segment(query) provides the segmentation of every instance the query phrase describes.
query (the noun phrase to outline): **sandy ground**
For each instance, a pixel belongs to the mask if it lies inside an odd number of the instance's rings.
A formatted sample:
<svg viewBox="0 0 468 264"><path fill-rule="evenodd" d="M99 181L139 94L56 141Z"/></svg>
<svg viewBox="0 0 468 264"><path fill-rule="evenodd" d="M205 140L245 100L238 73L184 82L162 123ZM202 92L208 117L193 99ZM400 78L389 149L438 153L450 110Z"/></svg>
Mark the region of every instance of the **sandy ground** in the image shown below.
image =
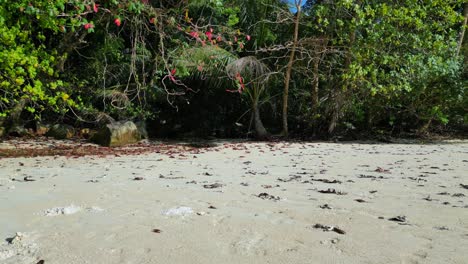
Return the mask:
<svg viewBox="0 0 468 264"><path fill-rule="evenodd" d="M468 263L468 141L431 144L293 143L221 143L216 147L190 153L173 155L153 153L136 156L86 157L75 158L51 157L0 159L0 262L5 264L117 263L321 263Z"/></svg>

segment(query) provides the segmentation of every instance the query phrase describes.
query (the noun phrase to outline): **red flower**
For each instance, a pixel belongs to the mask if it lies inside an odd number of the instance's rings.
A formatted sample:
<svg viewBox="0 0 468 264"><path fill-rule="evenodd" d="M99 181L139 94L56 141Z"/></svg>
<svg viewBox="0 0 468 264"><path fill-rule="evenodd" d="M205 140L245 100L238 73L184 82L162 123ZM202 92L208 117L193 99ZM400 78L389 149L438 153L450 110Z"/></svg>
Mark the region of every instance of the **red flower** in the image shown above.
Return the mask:
<svg viewBox="0 0 468 264"><path fill-rule="evenodd" d="M246 35L247 42L248 41L252 40L251 39L251 36L250 35Z"/></svg>
<svg viewBox="0 0 468 264"><path fill-rule="evenodd" d="M194 38L199 38L199 33L195 31L191 31L190 33L190 37L191 36Z"/></svg>
<svg viewBox="0 0 468 264"><path fill-rule="evenodd" d="M154 17L150 19L150 23L153 24L155 24L156 20Z"/></svg>
<svg viewBox="0 0 468 264"><path fill-rule="evenodd" d="M220 35L218 35L216 40L219 42L223 41L222 40L222 36Z"/></svg>
<svg viewBox="0 0 468 264"><path fill-rule="evenodd" d="M98 6L100 5L96 4L93 4L93 9L95 13L98 13Z"/></svg>
<svg viewBox="0 0 468 264"><path fill-rule="evenodd" d="M239 83L240 84L239 93L243 93L242 92L245 88L245 86L243 78L240 74L241 73L237 73L236 75L236 79Z"/></svg>
<svg viewBox="0 0 468 264"><path fill-rule="evenodd" d="M121 20L119 18L115 18L114 23L116 26L120 27L121 25Z"/></svg>
<svg viewBox="0 0 468 264"><path fill-rule="evenodd" d="M209 41L211 41L213 37L213 35L211 31L206 32L205 34L207 37Z"/></svg>
<svg viewBox="0 0 468 264"><path fill-rule="evenodd" d="M176 82L176 81L175 77L174 77L176 73L176 69L175 68L171 70L168 76L169 78L172 82Z"/></svg>
<svg viewBox="0 0 468 264"><path fill-rule="evenodd" d="M88 23L84 25L84 29L88 30L89 29L93 28L95 26L93 24L89 23Z"/></svg>

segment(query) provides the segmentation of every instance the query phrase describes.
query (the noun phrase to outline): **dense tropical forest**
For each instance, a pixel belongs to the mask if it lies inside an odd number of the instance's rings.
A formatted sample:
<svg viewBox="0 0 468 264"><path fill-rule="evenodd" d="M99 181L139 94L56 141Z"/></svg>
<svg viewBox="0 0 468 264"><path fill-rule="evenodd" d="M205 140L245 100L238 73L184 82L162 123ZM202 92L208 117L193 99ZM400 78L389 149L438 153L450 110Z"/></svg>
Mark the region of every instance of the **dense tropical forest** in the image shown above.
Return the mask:
<svg viewBox="0 0 468 264"><path fill-rule="evenodd" d="M468 15L468 5L465 0L439 0L427 1L405 0L388 1L378 0L182 0L0 0L0 134L8 135L22 127L27 131L35 131L40 124L67 124L77 128L95 128L120 119L146 122L150 136L167 137L242 137L249 136L263 139L272 136L319 138L338 136L386 135L399 136L462 131L468 127L468 98L466 91L468 80L468 47L465 32Z"/></svg>

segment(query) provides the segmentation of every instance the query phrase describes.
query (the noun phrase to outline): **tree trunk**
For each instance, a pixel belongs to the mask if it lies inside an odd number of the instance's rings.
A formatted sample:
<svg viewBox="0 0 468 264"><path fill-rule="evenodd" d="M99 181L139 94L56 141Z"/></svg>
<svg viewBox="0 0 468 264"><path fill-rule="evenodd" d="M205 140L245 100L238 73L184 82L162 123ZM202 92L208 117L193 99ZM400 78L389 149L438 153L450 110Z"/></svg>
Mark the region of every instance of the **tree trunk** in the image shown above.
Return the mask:
<svg viewBox="0 0 468 264"><path fill-rule="evenodd" d="M268 138L269 134L265 128L262 121L260 117L260 113L258 105L258 98L256 98L252 105L252 113L254 124L255 133L257 138L260 139L264 139Z"/></svg>
<svg viewBox="0 0 468 264"><path fill-rule="evenodd" d="M458 42L456 56L459 56L464 39L464 35L465 33L468 20L468 3L465 3L464 6L464 20L463 25L461 29L460 37Z"/></svg>
<svg viewBox="0 0 468 264"><path fill-rule="evenodd" d="M282 136L288 136L288 104L289 90L289 86L291 75L293 65L298 41L299 25L300 18L301 12L302 0L295 0L295 4L297 11L296 16L294 22L294 35L293 44L289 58L286 73L285 79L285 83L283 95L283 102L282 117L283 127Z"/></svg>
<svg viewBox="0 0 468 264"><path fill-rule="evenodd" d="M316 112L318 107L319 99L318 100L319 84L319 66L320 60L321 59L317 58L313 66L313 73L312 92L312 107L314 112Z"/></svg>
<svg viewBox="0 0 468 264"><path fill-rule="evenodd" d="M428 135L429 129L432 123L433 119L432 118L428 120L418 129L417 134L421 136L423 136Z"/></svg>

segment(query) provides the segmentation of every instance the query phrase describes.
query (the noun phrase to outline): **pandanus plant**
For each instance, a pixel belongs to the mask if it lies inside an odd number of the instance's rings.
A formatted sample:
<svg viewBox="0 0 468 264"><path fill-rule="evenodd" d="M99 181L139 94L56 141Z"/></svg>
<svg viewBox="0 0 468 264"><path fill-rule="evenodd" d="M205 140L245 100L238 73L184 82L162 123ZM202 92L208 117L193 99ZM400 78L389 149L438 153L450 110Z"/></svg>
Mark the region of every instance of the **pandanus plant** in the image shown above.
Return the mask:
<svg viewBox="0 0 468 264"><path fill-rule="evenodd" d="M228 64L226 68L228 76L232 79L237 81L239 86L238 92L242 94L246 94L250 100L253 121L255 133L257 138L262 139L268 138L269 134L264 126L260 116L260 100L265 91L268 82L271 76L271 71L266 65L253 56L240 58Z"/></svg>

